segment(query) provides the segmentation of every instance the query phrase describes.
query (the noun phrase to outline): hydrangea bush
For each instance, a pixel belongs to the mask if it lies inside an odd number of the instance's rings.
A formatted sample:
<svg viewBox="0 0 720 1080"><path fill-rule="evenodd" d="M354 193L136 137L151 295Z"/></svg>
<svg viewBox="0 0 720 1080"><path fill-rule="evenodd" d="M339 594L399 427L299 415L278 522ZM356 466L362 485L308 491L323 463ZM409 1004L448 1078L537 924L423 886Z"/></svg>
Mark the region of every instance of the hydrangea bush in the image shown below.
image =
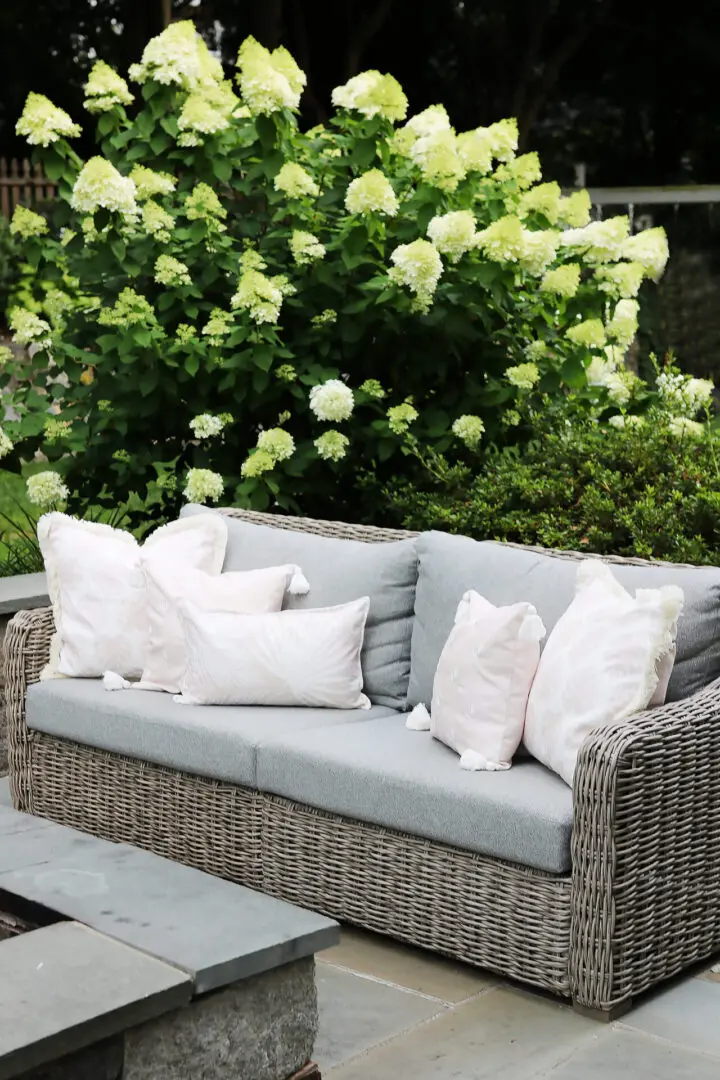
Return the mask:
<svg viewBox="0 0 720 1080"><path fill-rule="evenodd" d="M249 37L240 48L234 81L226 77L190 22L178 22L150 42L126 81L103 62L95 64L86 86L85 107L96 126L97 154L82 162L70 145L80 125L42 96L31 93L18 126L61 194L53 222L23 208L12 221L32 265L57 284L52 313L17 307L10 319L17 341L29 345L30 359L4 365L3 377L19 420L6 424L17 464L42 451L73 506L126 504L171 513L182 499L301 509L309 513L362 515L356 479L362 467L388 477L398 467L408 434L434 452L470 456L488 445L507 445L527 437L517 406L523 396L539 403L572 390L578 401L624 415L644 412L660 392L629 375L622 360L636 333L640 283L661 276L669 252L662 229L631 235L627 217L592 222L587 192L564 195L556 183L543 182L537 154L517 155L517 124L510 119L457 134L441 104L408 118L408 101L394 77L368 70L332 91L335 113L327 125L301 132L296 116L306 77L283 47L270 52Z"/></svg>

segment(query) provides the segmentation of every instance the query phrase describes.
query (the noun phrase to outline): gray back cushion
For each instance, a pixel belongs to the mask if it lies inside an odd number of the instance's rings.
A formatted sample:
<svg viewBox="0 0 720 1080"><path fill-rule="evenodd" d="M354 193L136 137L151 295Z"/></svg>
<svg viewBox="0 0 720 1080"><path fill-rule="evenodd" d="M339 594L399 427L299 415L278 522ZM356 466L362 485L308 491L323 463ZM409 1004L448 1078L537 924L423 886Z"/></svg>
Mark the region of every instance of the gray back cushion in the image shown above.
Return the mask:
<svg viewBox="0 0 720 1080"><path fill-rule="evenodd" d="M573 599L578 560L542 554L489 541L479 542L463 537L431 532L418 537L419 577L416 598L416 619L413 633L409 705L431 701L433 680L442 648L452 627L457 606L465 590L474 589L497 606L526 601L535 605L549 633ZM654 588L673 583L684 589L685 605L678 629L677 656L667 695L669 701L680 700L697 691L720 674L720 567L683 568L671 565L641 566L612 564L612 572L631 594L638 588Z"/></svg>
<svg viewBox="0 0 720 1080"><path fill-rule="evenodd" d="M310 583L310 592L305 596L288 596L285 607L314 608L341 604L365 596L371 598L362 656L365 692L373 704L396 708L405 707L410 670L410 648L417 577L417 554L414 540L374 543L319 536L303 532L257 525L228 517L228 545L223 569L227 571L248 570L288 563L298 563ZM183 509L182 515L215 511L191 504Z"/></svg>

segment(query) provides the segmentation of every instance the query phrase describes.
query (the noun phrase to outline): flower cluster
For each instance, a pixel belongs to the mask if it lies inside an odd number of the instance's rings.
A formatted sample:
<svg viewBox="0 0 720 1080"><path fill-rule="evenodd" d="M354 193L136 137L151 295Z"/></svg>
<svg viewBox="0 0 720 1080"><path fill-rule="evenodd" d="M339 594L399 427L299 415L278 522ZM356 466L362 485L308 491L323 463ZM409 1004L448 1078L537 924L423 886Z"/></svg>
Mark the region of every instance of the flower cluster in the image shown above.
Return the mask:
<svg viewBox="0 0 720 1080"><path fill-rule="evenodd" d="M512 215L506 215L493 222L485 229L477 233L476 243L489 259L503 263L517 263L519 267L534 275L542 273L555 257L557 250L559 233L551 230L530 230L524 227L520 219Z"/></svg>
<svg viewBox="0 0 720 1080"><path fill-rule="evenodd" d="M173 217L151 198L144 205L142 211L142 224L145 231L159 243L168 243L175 224Z"/></svg>
<svg viewBox="0 0 720 1080"><path fill-rule="evenodd" d="M202 330L202 334L208 337L210 345L216 347L220 347L224 344L224 340L233 328L234 323L232 314L215 307L211 312L209 319Z"/></svg>
<svg viewBox="0 0 720 1080"><path fill-rule="evenodd" d="M540 290L549 293L566 298L572 298L577 292L581 277L581 267L575 263L570 263L546 272L540 282Z"/></svg>
<svg viewBox="0 0 720 1080"><path fill-rule="evenodd" d="M290 198L315 197L319 194L319 187L309 174L299 164L291 162L285 162L276 175L273 184L276 191L285 192Z"/></svg>
<svg viewBox="0 0 720 1080"><path fill-rule="evenodd" d="M13 332L13 340L18 344L27 346L34 345L40 348L48 348L51 343L51 328L48 322L41 318L35 313L23 308L16 307L10 310L8 318L10 328Z"/></svg>
<svg viewBox="0 0 720 1080"><path fill-rule="evenodd" d="M257 450L270 456L275 464L276 463L289 459L295 451L295 443L291 434L280 427L276 427L260 432L257 441Z"/></svg>
<svg viewBox="0 0 720 1080"><path fill-rule="evenodd" d="M386 396L386 392L379 381L376 379L367 379L360 385L359 390L367 395L371 398L379 400Z"/></svg>
<svg viewBox="0 0 720 1080"><path fill-rule="evenodd" d="M406 287L415 295L414 308L421 312L427 312L431 305L443 269L442 260L435 247L429 241L418 239L409 244L400 245L391 253L391 260L394 265L389 271L389 277L399 285Z"/></svg>
<svg viewBox="0 0 720 1080"><path fill-rule="evenodd" d="M691 439L698 439L702 437L704 430L703 424L681 416L675 416L670 418L668 425L668 429L670 433L677 437L687 437Z"/></svg>
<svg viewBox="0 0 720 1080"><path fill-rule="evenodd" d="M541 180L542 172L538 154L534 151L520 156L499 166L492 177L495 182L504 183L510 182L520 191L525 191ZM529 207L528 212L532 211L534 207Z"/></svg>
<svg viewBox="0 0 720 1080"><path fill-rule="evenodd" d="M203 468L190 468L187 473L186 484L183 494L187 502L203 504L209 501L217 502L224 492L224 482L221 475L211 470Z"/></svg>
<svg viewBox="0 0 720 1080"><path fill-rule="evenodd" d="M332 379L312 387L309 397L310 408L318 420L329 422L341 422L347 420L352 414L354 407L354 397L351 389L344 383L337 379Z"/></svg>
<svg viewBox="0 0 720 1080"><path fill-rule="evenodd" d="M397 213L399 204L391 184L380 169L372 169L351 181L348 186L345 198L345 206L349 213L358 214L380 213L389 216L393 216Z"/></svg>
<svg viewBox="0 0 720 1080"><path fill-rule="evenodd" d="M638 428L644 426L645 420L642 416L634 414L618 414L611 416L608 420L608 424L617 429Z"/></svg>
<svg viewBox="0 0 720 1080"><path fill-rule="evenodd" d="M157 323L154 309L145 297L139 294L132 288L126 287L121 292L112 308L103 307L98 314L98 322L102 325L126 328L136 326L155 327Z"/></svg>
<svg viewBox="0 0 720 1080"><path fill-rule="evenodd" d="M660 373L657 377L656 386L659 398L663 406L668 412L678 416L693 417L699 412L709 407L714 389L714 384L711 380L689 377L680 373L671 371Z"/></svg>
<svg viewBox="0 0 720 1080"><path fill-rule="evenodd" d="M332 92L332 104L340 108L357 111L367 118L380 116L392 122L399 122L406 118L408 102L401 86L393 76L370 70L354 76L343 85L335 88Z"/></svg>
<svg viewBox="0 0 720 1080"><path fill-rule="evenodd" d="M195 437L199 439L205 439L214 437L220 434L223 430L225 426L225 421L223 417L214 415L209 413L203 413L193 418L190 422L189 426Z"/></svg>
<svg viewBox="0 0 720 1080"><path fill-rule="evenodd" d="M325 257L326 251L325 247L314 234L299 230L294 230L291 236L289 245L293 259L297 265L307 265Z"/></svg>
<svg viewBox="0 0 720 1080"><path fill-rule="evenodd" d="M205 43L189 19L170 24L164 31L152 39L144 49L140 63L131 65L129 75L135 82L144 83L150 80L166 85L179 87L190 92L200 86L207 86L221 81L223 77L222 67L219 61L212 57Z"/></svg>
<svg viewBox="0 0 720 1080"><path fill-rule="evenodd" d="M598 266L594 273L595 278L599 283L598 288L613 298L632 298L636 297L646 273L642 264L637 262L620 262L615 264Z"/></svg>
<svg viewBox="0 0 720 1080"><path fill-rule="evenodd" d="M458 184L466 175L466 169L459 155L455 133L452 129L436 131L417 139L410 148L409 155L412 160L419 168L423 179L429 184L443 190L454 191Z"/></svg>
<svg viewBox="0 0 720 1080"><path fill-rule="evenodd" d="M175 190L177 183L176 179L168 173L156 171L141 165L135 165L130 173L130 178L135 185L136 197L138 201L152 198L157 195L169 195Z"/></svg>
<svg viewBox="0 0 720 1080"><path fill-rule="evenodd" d="M524 192L519 201L518 210L519 217L524 218L534 213L538 213L542 215L553 225L558 222L561 210L561 189L555 181L535 186Z"/></svg>
<svg viewBox="0 0 720 1080"><path fill-rule="evenodd" d="M241 44L237 61L239 72L237 77L244 103L252 115L267 115L285 108L297 110L302 92L306 84L306 77L289 52L282 45L271 52L258 43L254 38L250 37Z"/></svg>
<svg viewBox="0 0 720 1080"><path fill-rule="evenodd" d="M46 147L62 138L78 137L82 130L65 111L57 107L44 95L32 92L28 94L23 112L16 125L16 134L26 137L28 144Z"/></svg>
<svg viewBox="0 0 720 1080"><path fill-rule="evenodd" d="M195 329L192 325L185 323L181 323L177 326L175 334L176 338L181 345L186 345L195 340L197 335Z"/></svg>
<svg viewBox="0 0 720 1080"><path fill-rule="evenodd" d="M201 88L190 93L183 104L178 120L178 127L180 134L178 141L179 145L189 146L200 145L200 136L214 134L225 130L230 126L233 113L237 105L237 99L229 83L221 83L207 88Z"/></svg>
<svg viewBox="0 0 720 1080"><path fill-rule="evenodd" d="M632 344L638 329L638 319L639 305L637 301L632 299L622 299L617 304L612 318L607 324L606 328L607 336L619 346L626 349Z"/></svg>
<svg viewBox="0 0 720 1080"><path fill-rule="evenodd" d="M134 98L123 78L106 63L99 59L91 69L88 80L84 87L85 95L84 106L90 113L101 113L109 110L119 105L123 106L131 104Z"/></svg>
<svg viewBox="0 0 720 1080"><path fill-rule="evenodd" d="M580 228L590 223L592 206L589 193L583 189L561 199L560 210L560 220L570 228Z"/></svg>
<svg viewBox="0 0 720 1080"><path fill-rule="evenodd" d="M427 234L430 240L440 253L448 256L452 262L458 262L463 254L475 247L476 239L476 222L473 213L467 210L460 210L451 212L432 218L428 225Z"/></svg>
<svg viewBox="0 0 720 1080"><path fill-rule="evenodd" d="M123 177L109 161L99 156L94 156L83 166L74 184L72 196L72 206L78 212L91 215L101 208L118 213L127 218L134 218L137 214L136 192L135 185L130 177Z"/></svg>
<svg viewBox="0 0 720 1080"><path fill-rule="evenodd" d="M247 479L256 478L266 472L273 470L275 466L275 460L267 451L255 449L241 465L241 476Z"/></svg>
<svg viewBox="0 0 720 1080"><path fill-rule="evenodd" d="M227 216L227 212L220 202L219 198L208 184L201 182L195 186L185 200L185 214L189 220L201 220L218 230L223 231L226 227L222 222Z"/></svg>
<svg viewBox="0 0 720 1080"><path fill-rule="evenodd" d="M518 389L523 390L531 390L538 382L540 378L540 372L536 363L529 361L528 362L508 368L505 373L507 380Z"/></svg>
<svg viewBox="0 0 720 1080"><path fill-rule="evenodd" d="M154 271L154 279L159 284L172 287L177 287L191 285L192 281L188 268L183 262L168 255L160 255L155 262Z"/></svg>
<svg viewBox="0 0 720 1080"><path fill-rule="evenodd" d="M13 451L14 446L11 440L4 431L0 427L0 459L5 457Z"/></svg>
<svg viewBox="0 0 720 1080"><path fill-rule="evenodd" d="M626 239L622 246L622 257L634 261L642 265L647 276L653 280L658 281L663 273L669 257L669 251L666 233L662 227L656 227L638 233Z"/></svg>
<svg viewBox="0 0 720 1080"><path fill-rule="evenodd" d="M283 291L275 280L266 276L258 270L248 269L241 274L236 291L231 300L231 306L247 312L252 320L257 324L274 323L278 321L283 299Z"/></svg>
<svg viewBox="0 0 720 1080"><path fill-rule="evenodd" d="M21 238L26 239L43 235L48 232L48 225L46 219L41 215L21 205L17 205L14 211L10 226L11 232L20 236Z"/></svg>
<svg viewBox="0 0 720 1080"><path fill-rule="evenodd" d="M280 364L274 373L277 379L283 382L291 383L297 380L298 375L294 366L290 364Z"/></svg>
<svg viewBox="0 0 720 1080"><path fill-rule="evenodd" d="M311 318L311 325L317 329L334 324L337 320L337 312L333 309L328 308Z"/></svg>
<svg viewBox="0 0 720 1080"><path fill-rule="evenodd" d="M63 439L70 432L72 425L72 421L62 420L54 416L47 419L44 426L44 435L48 442L55 443Z"/></svg>
<svg viewBox="0 0 720 1080"><path fill-rule="evenodd" d="M458 438L470 449L475 449L480 445L485 428L485 426L481 418L475 415L466 414L456 419L452 425L452 432Z"/></svg>
<svg viewBox="0 0 720 1080"><path fill-rule="evenodd" d="M314 445L320 458L324 460L338 462L346 456L349 440L347 436L335 430L330 430L325 432L314 441Z"/></svg>
<svg viewBox="0 0 720 1080"><path fill-rule="evenodd" d="M584 254L586 261L590 266L619 260L626 249L626 245L629 229L629 221L627 216L618 216L600 221L593 221L583 227L565 230L561 235L560 242L562 246Z"/></svg>
<svg viewBox="0 0 720 1080"><path fill-rule="evenodd" d="M405 402L399 405L391 407L387 410L387 417L390 430L397 435L402 435L406 433L410 426L419 416L418 412L410 402Z"/></svg>
<svg viewBox="0 0 720 1080"><path fill-rule="evenodd" d="M56 505L65 501L69 495L69 490L58 473L49 470L35 473L27 479L26 486L28 500L33 504L43 509L49 509Z"/></svg>
<svg viewBox="0 0 720 1080"><path fill-rule="evenodd" d="M589 348L602 348L606 342L606 332L601 319L591 318L576 323L567 330L565 336L574 343Z"/></svg>
<svg viewBox="0 0 720 1080"><path fill-rule="evenodd" d="M470 131L461 133L457 137L457 151L463 165L468 172L477 172L485 175L491 171L493 160L508 162L514 158L518 145L518 130L517 121L513 119L505 119L486 127L480 127Z"/></svg>

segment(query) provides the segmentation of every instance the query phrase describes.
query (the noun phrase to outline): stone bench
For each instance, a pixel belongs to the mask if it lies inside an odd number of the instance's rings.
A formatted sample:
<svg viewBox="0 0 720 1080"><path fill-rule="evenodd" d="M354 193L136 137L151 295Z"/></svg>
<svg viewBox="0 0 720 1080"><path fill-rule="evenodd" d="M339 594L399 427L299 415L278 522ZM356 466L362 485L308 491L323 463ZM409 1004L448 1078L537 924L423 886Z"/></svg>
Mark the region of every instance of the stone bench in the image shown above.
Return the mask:
<svg viewBox="0 0 720 1080"><path fill-rule="evenodd" d="M215 1080L282 1080L320 1076L310 1064L317 1024L313 953L336 942L339 930L334 922L267 896L123 844L115 844L0 806L0 907L13 934L0 941L0 1080L120 1080L186 1080L187 1076ZM24 917L39 929L16 933Z"/></svg>

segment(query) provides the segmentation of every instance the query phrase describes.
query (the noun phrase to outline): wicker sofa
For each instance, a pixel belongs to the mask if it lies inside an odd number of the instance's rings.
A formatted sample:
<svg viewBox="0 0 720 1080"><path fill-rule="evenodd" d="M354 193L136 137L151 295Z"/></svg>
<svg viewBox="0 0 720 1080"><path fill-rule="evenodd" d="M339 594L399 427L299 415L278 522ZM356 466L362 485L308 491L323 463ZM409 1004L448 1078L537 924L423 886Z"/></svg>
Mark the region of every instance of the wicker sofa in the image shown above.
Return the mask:
<svg viewBox="0 0 720 1080"><path fill-rule="evenodd" d="M555 806L567 807L567 865L555 865L539 854L534 865L498 855L495 845L472 836L470 846L448 843L416 814L416 827L391 828L369 795L366 809L350 814L329 810L312 785L306 747L326 737L313 728L253 748L261 764L270 756L254 786L214 777L210 767L175 769L141 752L123 754L62 733L63 709L71 730L76 719L69 680L34 686L47 659L53 624L50 610L21 611L11 622L6 639L7 713L12 797L16 807L113 840L129 842L350 922L495 971L571 999L577 1009L607 1020L629 1009L634 996L720 950L720 682L714 681L687 697L590 736L582 748L572 793L547 786ZM226 510L234 520L295 532L376 544L409 538L405 532ZM453 774L483 790L514 775L514 800L522 802L521 780L535 785L540 764L523 760L507 774L462 773L453 759ZM720 570L687 568L692 591L709 619L720 609ZM390 708L331 732L336 746L390 723L398 746L403 720ZM27 718L26 695L31 686L30 699L58 695L45 731ZM293 797L272 778L292 751L297 765L285 771L309 796ZM138 710L141 693L106 694L102 709ZM429 772L447 770L448 751L421 735L433 757ZM698 642L693 634L682 644L698 680L707 669L697 669ZM507 812L508 843L523 843L515 808ZM396 778L394 799L408 795L407 777L394 761ZM536 560L558 559L571 570L575 554L543 553ZM425 596L426 620L434 618L432 592ZM659 570L638 560L631 562L641 573ZM518 597L531 577L518 573ZM481 805L477 829L488 831ZM427 813L433 818L432 775ZM563 784L548 773L542 785ZM340 775L335 787L350 787ZM409 743L419 736L402 731Z"/></svg>

